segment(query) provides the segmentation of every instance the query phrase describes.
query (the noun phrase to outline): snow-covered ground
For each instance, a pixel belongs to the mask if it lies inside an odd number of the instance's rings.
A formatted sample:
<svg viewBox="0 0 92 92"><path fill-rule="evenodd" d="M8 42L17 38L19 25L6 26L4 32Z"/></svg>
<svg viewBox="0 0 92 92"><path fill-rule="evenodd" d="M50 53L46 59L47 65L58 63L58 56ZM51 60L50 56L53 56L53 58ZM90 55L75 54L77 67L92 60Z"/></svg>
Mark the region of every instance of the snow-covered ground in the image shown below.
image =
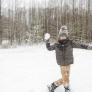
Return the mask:
<svg viewBox="0 0 92 92"><path fill-rule="evenodd" d="M30 47L20 47L12 49L0 49L0 92L48 92L47 89L47 84L49 84L58 79L61 77L60 70L59 66L56 63L55 54L53 50L52 52L48 51L45 47L45 44L41 45L37 45ZM71 77L70 75L71 85L72 92L88 92L88 91L92 92L92 50L74 49L74 58L75 62L74 65L71 66ZM54 92L64 92L63 89L63 87L62 86L55 90L57 91Z"/></svg>

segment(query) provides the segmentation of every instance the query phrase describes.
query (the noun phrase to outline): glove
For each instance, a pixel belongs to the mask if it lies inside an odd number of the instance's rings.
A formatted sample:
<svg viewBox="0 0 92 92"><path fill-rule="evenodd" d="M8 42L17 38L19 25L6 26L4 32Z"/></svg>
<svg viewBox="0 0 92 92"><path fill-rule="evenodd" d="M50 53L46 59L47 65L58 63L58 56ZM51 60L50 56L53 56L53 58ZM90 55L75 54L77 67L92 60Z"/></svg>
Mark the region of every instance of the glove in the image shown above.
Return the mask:
<svg viewBox="0 0 92 92"><path fill-rule="evenodd" d="M44 37L45 41L48 41L50 38L50 34L48 33L46 33Z"/></svg>

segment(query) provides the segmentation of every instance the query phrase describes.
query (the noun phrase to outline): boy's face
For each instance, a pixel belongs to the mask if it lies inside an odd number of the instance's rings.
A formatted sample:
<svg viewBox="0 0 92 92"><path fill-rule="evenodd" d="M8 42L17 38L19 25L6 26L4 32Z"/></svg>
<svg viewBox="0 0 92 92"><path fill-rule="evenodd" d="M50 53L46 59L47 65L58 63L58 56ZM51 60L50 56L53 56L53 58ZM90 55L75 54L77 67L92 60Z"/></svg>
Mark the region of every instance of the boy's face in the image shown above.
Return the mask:
<svg viewBox="0 0 92 92"><path fill-rule="evenodd" d="M62 37L60 37L59 40L64 40L68 38L64 36Z"/></svg>
<svg viewBox="0 0 92 92"><path fill-rule="evenodd" d="M59 37L59 40L63 40L67 39L67 34L66 33L62 33Z"/></svg>

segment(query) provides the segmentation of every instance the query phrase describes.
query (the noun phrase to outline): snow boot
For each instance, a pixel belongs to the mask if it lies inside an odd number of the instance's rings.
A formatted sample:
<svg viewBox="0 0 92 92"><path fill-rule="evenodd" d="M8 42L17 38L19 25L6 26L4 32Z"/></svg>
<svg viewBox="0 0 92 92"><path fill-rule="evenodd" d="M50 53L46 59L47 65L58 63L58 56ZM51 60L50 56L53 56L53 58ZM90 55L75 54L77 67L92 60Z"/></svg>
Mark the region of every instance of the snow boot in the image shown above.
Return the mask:
<svg viewBox="0 0 92 92"><path fill-rule="evenodd" d="M49 92L54 92L54 91L58 86L55 85L55 83L52 83L52 84L48 86L48 88Z"/></svg>
<svg viewBox="0 0 92 92"><path fill-rule="evenodd" d="M70 88L68 87L63 87L65 88L65 92L70 92Z"/></svg>

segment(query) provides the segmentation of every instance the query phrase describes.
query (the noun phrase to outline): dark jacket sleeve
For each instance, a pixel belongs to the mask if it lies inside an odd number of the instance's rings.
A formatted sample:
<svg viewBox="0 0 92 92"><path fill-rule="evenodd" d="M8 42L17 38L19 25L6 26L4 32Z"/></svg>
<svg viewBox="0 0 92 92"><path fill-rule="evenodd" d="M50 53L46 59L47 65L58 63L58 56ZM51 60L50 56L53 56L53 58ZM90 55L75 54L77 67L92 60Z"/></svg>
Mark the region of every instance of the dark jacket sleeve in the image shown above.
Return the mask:
<svg viewBox="0 0 92 92"><path fill-rule="evenodd" d="M79 48L84 49L88 49L88 45L82 44L77 42L73 42L72 40L72 44L73 48Z"/></svg>
<svg viewBox="0 0 92 92"><path fill-rule="evenodd" d="M50 45L49 41L46 41L46 48L50 51L55 50L55 44L51 45Z"/></svg>

